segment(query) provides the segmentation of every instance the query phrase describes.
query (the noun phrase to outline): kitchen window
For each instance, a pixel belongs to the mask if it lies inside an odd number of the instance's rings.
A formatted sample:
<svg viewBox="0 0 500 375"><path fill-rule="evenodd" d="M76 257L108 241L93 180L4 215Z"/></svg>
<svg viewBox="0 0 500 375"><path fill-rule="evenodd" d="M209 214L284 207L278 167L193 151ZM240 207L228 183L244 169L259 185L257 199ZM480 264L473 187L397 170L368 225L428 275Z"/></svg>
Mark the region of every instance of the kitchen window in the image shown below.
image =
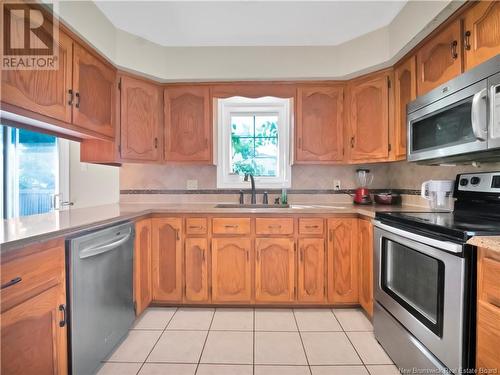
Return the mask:
<svg viewBox="0 0 500 375"><path fill-rule="evenodd" d="M1 170L0 177L2 184L1 211L3 219L45 213L59 208L62 198L67 199L69 191L69 141L58 138L54 136L27 130L0 125L0 149L2 157L0 165Z"/></svg>
<svg viewBox="0 0 500 375"><path fill-rule="evenodd" d="M253 99L238 97L218 100L218 124L217 187L222 188L239 188L248 187L248 183L243 181L243 177L247 172L253 174L258 188L278 188L291 187L290 145L291 140L290 121L290 99L284 99L269 97Z"/></svg>

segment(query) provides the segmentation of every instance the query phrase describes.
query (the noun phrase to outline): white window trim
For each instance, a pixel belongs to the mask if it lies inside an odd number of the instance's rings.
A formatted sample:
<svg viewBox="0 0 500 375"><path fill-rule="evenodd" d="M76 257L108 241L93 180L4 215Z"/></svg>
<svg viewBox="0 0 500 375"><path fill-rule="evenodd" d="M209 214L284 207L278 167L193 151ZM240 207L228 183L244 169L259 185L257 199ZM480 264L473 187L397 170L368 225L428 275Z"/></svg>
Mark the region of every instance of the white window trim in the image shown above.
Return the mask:
<svg viewBox="0 0 500 375"><path fill-rule="evenodd" d="M264 97L255 99L239 97L233 97L225 99L218 99L218 115L217 124L218 144L217 159L218 163L217 168L217 188L248 188L250 183L243 181L243 176L232 174L230 162L231 154L231 113L261 113L265 114L274 113L278 113L278 176L274 177L256 176L255 179L257 188L291 188L291 174L290 149L292 129L291 122L292 118L291 111L291 99L285 99L273 97Z"/></svg>

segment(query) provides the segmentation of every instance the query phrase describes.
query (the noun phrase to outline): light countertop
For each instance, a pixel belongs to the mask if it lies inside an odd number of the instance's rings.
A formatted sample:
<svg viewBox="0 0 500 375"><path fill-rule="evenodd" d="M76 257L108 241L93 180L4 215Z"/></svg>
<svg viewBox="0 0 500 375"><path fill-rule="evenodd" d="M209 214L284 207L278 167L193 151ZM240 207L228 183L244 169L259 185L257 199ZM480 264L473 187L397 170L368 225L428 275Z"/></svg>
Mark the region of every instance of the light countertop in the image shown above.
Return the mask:
<svg viewBox="0 0 500 375"><path fill-rule="evenodd" d="M216 208L215 203L193 204L157 204L127 203L66 210L5 220L0 235L0 244L2 252L21 247L31 243L43 241L54 237L69 236L91 228L107 225L121 221L138 219L153 214L208 214L221 215L256 214L261 215L268 214L277 215L304 214L362 216L373 218L376 212L387 211L404 211L409 212L428 211L426 207L410 206L381 206L377 205L363 206L342 203L334 204L293 204L288 208Z"/></svg>
<svg viewBox="0 0 500 375"><path fill-rule="evenodd" d="M500 236L475 236L470 239L467 243L481 248L485 248L500 253Z"/></svg>

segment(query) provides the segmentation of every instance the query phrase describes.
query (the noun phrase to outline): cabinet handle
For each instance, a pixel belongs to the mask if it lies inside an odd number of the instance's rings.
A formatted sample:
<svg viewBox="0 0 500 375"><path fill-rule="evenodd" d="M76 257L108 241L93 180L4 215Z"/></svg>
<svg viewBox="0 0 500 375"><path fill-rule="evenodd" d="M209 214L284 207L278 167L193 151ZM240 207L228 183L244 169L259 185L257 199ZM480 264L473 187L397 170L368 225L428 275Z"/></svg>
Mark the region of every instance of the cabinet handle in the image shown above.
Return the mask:
<svg viewBox="0 0 500 375"><path fill-rule="evenodd" d="M272 224L268 225L269 230L270 229L275 229L273 228L280 229L283 227L279 224Z"/></svg>
<svg viewBox="0 0 500 375"><path fill-rule="evenodd" d="M156 136L154 140L154 146L156 150L158 147L158 139Z"/></svg>
<svg viewBox="0 0 500 375"><path fill-rule="evenodd" d="M247 249L246 254L247 263L249 260L249 252Z"/></svg>
<svg viewBox="0 0 500 375"><path fill-rule="evenodd" d="M239 225L235 224L227 224L223 226L226 228L228 228L235 229L239 227Z"/></svg>
<svg viewBox="0 0 500 375"><path fill-rule="evenodd" d="M458 43L455 39L451 44L450 47L451 51L451 55L452 59L457 59L458 57L457 49Z"/></svg>
<svg viewBox="0 0 500 375"><path fill-rule="evenodd" d="M333 241L333 229L330 229L329 232L329 240L332 241Z"/></svg>
<svg viewBox="0 0 500 375"><path fill-rule="evenodd" d="M179 229L175 229L176 236L176 240L180 240Z"/></svg>
<svg viewBox="0 0 500 375"><path fill-rule="evenodd" d="M69 97L68 104L68 105L72 106L73 104L73 100L74 94L72 89L69 89L68 92Z"/></svg>
<svg viewBox="0 0 500 375"><path fill-rule="evenodd" d="M202 261L205 262L205 249L203 249L202 252Z"/></svg>
<svg viewBox="0 0 500 375"><path fill-rule="evenodd" d="M319 225L305 225L305 228L310 229L315 229L319 228Z"/></svg>
<svg viewBox="0 0 500 375"><path fill-rule="evenodd" d="M303 262L304 254L303 248L300 248L300 262Z"/></svg>
<svg viewBox="0 0 500 375"><path fill-rule="evenodd" d="M355 138L356 137L352 136L350 142L351 148L354 148L355 142Z"/></svg>
<svg viewBox="0 0 500 375"><path fill-rule="evenodd" d="M77 100L76 101L75 107L78 108L80 107L80 96L79 92L76 92L75 95Z"/></svg>
<svg viewBox="0 0 500 375"><path fill-rule="evenodd" d="M200 225L191 225L190 224L189 229L200 229L200 230L204 228Z"/></svg>
<svg viewBox="0 0 500 375"><path fill-rule="evenodd" d="M470 50L471 48L470 40L471 32L468 30L467 30L464 35L465 36L464 41L464 45L466 50Z"/></svg>
<svg viewBox="0 0 500 375"><path fill-rule="evenodd" d="M61 304L60 306L59 304L59 312L60 310L63 314L63 319L59 322L59 326L62 327L64 327L65 326L67 321L66 318L66 309L65 305Z"/></svg>
<svg viewBox="0 0 500 375"><path fill-rule="evenodd" d="M2 284L0 289L2 290L9 287L14 285L22 281L22 278L20 277L16 277L11 280L7 282L4 284Z"/></svg>

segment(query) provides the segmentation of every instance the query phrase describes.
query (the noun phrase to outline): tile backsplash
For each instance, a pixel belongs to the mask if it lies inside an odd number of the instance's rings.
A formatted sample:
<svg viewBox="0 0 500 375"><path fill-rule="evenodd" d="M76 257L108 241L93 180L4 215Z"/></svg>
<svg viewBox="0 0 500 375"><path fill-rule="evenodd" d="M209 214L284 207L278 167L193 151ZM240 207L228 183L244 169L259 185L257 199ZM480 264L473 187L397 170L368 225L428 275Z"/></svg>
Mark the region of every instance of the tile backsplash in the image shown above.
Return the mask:
<svg viewBox="0 0 500 375"><path fill-rule="evenodd" d="M141 164L123 164L120 173L120 190L141 189L149 189L182 190L186 189L187 180L198 180L198 189L216 189L216 166L155 165ZM402 162L363 165L371 170L374 175L372 188L381 189L404 189L419 190L422 182L431 179L454 179L457 173L480 171L500 171L500 163L493 163L483 164L478 168L469 165L459 166L423 166L412 163ZM341 180L341 189L352 189L357 187L355 172L361 165L345 165L331 166L309 165L293 165L292 170L292 189L312 189L325 190L334 188L333 183L334 179Z"/></svg>

